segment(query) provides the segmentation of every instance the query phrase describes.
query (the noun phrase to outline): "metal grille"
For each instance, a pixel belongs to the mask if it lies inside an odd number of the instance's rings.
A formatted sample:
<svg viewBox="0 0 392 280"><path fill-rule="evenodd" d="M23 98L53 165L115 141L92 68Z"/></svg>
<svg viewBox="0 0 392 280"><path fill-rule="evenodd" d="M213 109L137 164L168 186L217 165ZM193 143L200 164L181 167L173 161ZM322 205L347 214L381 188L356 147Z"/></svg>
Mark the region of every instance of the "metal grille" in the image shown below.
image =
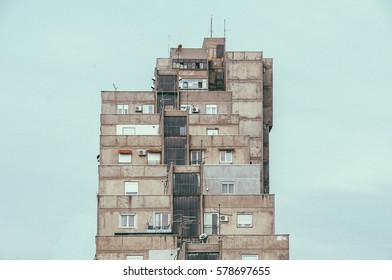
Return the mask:
<svg viewBox="0 0 392 280"><path fill-rule="evenodd" d="M200 193L200 183L199 174L197 173L175 173L174 176L174 195L199 195Z"/></svg>
<svg viewBox="0 0 392 280"><path fill-rule="evenodd" d="M197 253L187 253L186 258L188 260L218 260L218 253L208 252L199 252Z"/></svg>

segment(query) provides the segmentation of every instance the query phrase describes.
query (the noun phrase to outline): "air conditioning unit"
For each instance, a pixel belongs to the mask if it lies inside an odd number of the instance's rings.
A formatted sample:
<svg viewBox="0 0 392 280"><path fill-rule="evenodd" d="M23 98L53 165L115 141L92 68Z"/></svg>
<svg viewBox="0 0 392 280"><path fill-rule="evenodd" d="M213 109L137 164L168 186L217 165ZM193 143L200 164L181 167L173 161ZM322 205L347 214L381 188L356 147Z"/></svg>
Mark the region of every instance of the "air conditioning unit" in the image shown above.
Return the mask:
<svg viewBox="0 0 392 280"><path fill-rule="evenodd" d="M228 222L229 220L229 216L227 215L220 215L220 221L223 222Z"/></svg>
<svg viewBox="0 0 392 280"><path fill-rule="evenodd" d="M181 105L181 111L187 111L188 109L189 108L185 105Z"/></svg>
<svg viewBox="0 0 392 280"><path fill-rule="evenodd" d="M143 111L142 106L136 106L135 109L136 112L142 112Z"/></svg>
<svg viewBox="0 0 392 280"><path fill-rule="evenodd" d="M139 150L138 153L139 156L146 156L147 155L147 151L145 150Z"/></svg>
<svg viewBox="0 0 392 280"><path fill-rule="evenodd" d="M197 107L193 107L192 109L192 113L199 113L199 108Z"/></svg>

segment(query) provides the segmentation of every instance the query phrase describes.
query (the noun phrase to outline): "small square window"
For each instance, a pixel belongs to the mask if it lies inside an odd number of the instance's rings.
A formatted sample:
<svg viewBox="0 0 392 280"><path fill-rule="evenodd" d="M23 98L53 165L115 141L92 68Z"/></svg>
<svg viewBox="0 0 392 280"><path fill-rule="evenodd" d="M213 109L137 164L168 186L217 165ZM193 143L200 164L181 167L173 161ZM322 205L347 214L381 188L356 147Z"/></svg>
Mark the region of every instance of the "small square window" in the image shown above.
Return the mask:
<svg viewBox="0 0 392 280"><path fill-rule="evenodd" d="M162 155L158 152L148 152L148 160L147 160L149 165L156 165L160 164L161 156Z"/></svg>
<svg viewBox="0 0 392 280"><path fill-rule="evenodd" d="M118 104L117 107L117 114L128 114L128 105L126 104Z"/></svg>
<svg viewBox="0 0 392 280"><path fill-rule="evenodd" d="M131 163L132 161L132 155L127 153L119 153L118 158L118 162L121 163Z"/></svg>
<svg viewBox="0 0 392 280"><path fill-rule="evenodd" d="M139 183L134 181L129 181L124 183L125 194L128 195L137 195L138 193L138 187Z"/></svg>
<svg viewBox="0 0 392 280"><path fill-rule="evenodd" d="M220 152L220 163L232 163L232 150L223 150L221 151Z"/></svg>
<svg viewBox="0 0 392 280"><path fill-rule="evenodd" d="M252 227L253 225L253 221L252 223L253 217L253 213L244 212L241 212L237 213L237 227Z"/></svg>
<svg viewBox="0 0 392 280"><path fill-rule="evenodd" d="M120 228L135 228L136 220L136 215L134 214L121 214L119 224L120 222Z"/></svg>
<svg viewBox="0 0 392 280"><path fill-rule="evenodd" d="M217 105L206 105L206 114L217 114Z"/></svg>
<svg viewBox="0 0 392 280"><path fill-rule="evenodd" d="M234 182L222 182L222 193L225 194L234 194L235 192Z"/></svg>

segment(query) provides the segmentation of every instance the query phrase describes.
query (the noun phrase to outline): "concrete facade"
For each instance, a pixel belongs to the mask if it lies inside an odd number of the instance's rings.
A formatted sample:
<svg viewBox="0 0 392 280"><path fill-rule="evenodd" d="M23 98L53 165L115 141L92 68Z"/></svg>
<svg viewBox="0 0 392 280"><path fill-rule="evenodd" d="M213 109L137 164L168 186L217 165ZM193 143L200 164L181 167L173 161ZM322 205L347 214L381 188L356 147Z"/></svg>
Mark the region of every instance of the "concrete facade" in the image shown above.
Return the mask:
<svg viewBox="0 0 392 280"><path fill-rule="evenodd" d="M269 133L272 128L272 59L263 57L263 52L236 52L226 51L225 38L205 38L201 48L184 48L180 45L170 50L170 58L158 58L154 74L152 91L102 91L99 169L99 188L97 198L97 216L96 259L222 259L229 260L252 259L289 259L289 235L275 233L275 196L270 194L269 177Z"/></svg>

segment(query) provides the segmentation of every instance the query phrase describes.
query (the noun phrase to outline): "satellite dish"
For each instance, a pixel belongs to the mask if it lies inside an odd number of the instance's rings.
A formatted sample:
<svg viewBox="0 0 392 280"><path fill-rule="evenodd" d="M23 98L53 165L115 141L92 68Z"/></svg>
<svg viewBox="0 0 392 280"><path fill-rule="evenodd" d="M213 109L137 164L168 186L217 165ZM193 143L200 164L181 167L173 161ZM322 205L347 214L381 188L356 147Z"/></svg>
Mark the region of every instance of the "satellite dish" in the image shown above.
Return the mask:
<svg viewBox="0 0 392 280"><path fill-rule="evenodd" d="M205 233L204 233L200 235L199 238L200 240L204 240L207 239L208 235Z"/></svg>

